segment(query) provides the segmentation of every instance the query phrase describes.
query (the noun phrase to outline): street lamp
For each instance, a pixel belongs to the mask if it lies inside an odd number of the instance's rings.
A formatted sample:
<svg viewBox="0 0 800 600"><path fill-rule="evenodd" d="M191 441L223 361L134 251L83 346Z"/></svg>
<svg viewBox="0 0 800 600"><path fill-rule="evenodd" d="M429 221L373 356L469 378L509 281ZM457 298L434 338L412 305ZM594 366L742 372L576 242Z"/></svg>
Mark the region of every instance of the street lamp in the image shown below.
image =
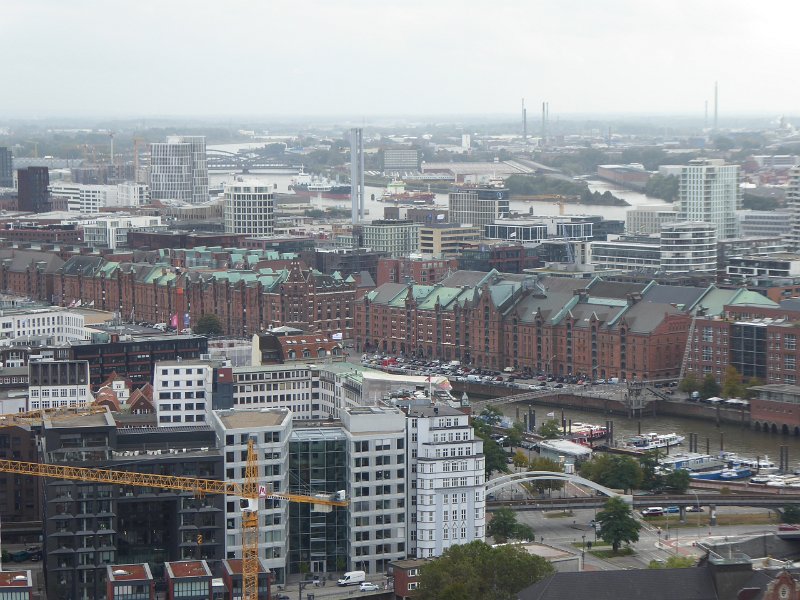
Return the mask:
<svg viewBox="0 0 800 600"><path fill-rule="evenodd" d="M584 533L582 536L582 552L586 551L585 550L586 536Z"/></svg>

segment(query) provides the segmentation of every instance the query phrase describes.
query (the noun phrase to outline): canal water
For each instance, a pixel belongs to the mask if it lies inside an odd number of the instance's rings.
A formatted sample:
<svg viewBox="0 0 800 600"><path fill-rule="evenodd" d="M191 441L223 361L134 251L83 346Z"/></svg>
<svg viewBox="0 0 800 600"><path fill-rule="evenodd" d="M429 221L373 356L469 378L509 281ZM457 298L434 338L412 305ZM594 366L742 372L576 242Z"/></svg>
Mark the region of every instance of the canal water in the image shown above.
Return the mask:
<svg viewBox="0 0 800 600"><path fill-rule="evenodd" d="M722 442L724 450L738 453L742 457L753 458L766 455L777 464L779 457L779 448L784 445L788 447L789 455L789 464L792 469L800 467L800 437L788 436L758 432L742 425L722 423L719 427L712 421L670 416L650 416L632 419L614 414L604 414L600 412L563 409L564 419L600 425L605 425L606 420L613 420L615 441L619 442L638 433L640 427L642 433L653 432L665 434L674 432L687 437L687 441L680 448L684 451L688 450L688 433L696 433L698 437L698 452L706 452L707 439L711 455L718 453ZM536 424L540 424L545 420L555 418L546 416L552 412L557 420L561 420L562 408L544 404L536 404L531 407L535 412ZM517 411L521 423L528 409L528 404L517 403L498 406L506 416L516 419Z"/></svg>

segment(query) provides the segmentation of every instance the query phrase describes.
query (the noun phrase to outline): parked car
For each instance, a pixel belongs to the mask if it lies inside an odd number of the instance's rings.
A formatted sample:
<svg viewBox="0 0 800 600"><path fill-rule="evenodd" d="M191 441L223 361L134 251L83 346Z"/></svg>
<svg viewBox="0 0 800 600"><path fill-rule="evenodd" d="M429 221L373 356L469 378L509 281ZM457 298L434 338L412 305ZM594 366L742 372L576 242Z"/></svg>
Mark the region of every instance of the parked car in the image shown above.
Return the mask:
<svg viewBox="0 0 800 600"><path fill-rule="evenodd" d="M372 582L362 582L359 587L359 591L363 592L372 591L377 591L381 588L378 585Z"/></svg>
<svg viewBox="0 0 800 600"><path fill-rule="evenodd" d="M677 506L671 506L664 508L663 512L666 514L676 514L680 512L680 508Z"/></svg>
<svg viewBox="0 0 800 600"><path fill-rule="evenodd" d="M686 512L704 512L704 511L703 507L698 506L694 505L695 506L687 506L686 508Z"/></svg>
<svg viewBox="0 0 800 600"><path fill-rule="evenodd" d="M647 507L641 511L642 517L663 516L665 510L661 507Z"/></svg>

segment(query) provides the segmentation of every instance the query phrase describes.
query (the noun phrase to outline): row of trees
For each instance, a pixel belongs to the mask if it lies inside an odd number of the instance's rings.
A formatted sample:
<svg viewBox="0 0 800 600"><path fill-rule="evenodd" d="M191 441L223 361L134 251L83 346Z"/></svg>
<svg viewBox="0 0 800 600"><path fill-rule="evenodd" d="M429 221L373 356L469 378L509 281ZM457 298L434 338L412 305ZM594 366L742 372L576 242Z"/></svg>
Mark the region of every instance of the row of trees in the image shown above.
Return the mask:
<svg viewBox="0 0 800 600"><path fill-rule="evenodd" d="M749 398L755 395L754 386L763 385L763 381L755 377L746 379L730 364L726 369L721 386L710 373L701 379L692 373L688 373L680 383L678 389L688 394L697 391L702 399L718 396L729 398Z"/></svg>
<svg viewBox="0 0 800 600"><path fill-rule="evenodd" d="M597 483L613 489L628 490L638 489L653 490L662 490L666 489L679 493L683 493L689 488L690 480L689 473L684 470L673 470L664 474L659 471L658 466L660 455L658 449L646 453L639 459L627 456L614 454L601 454L584 463L580 470L580 475Z"/></svg>

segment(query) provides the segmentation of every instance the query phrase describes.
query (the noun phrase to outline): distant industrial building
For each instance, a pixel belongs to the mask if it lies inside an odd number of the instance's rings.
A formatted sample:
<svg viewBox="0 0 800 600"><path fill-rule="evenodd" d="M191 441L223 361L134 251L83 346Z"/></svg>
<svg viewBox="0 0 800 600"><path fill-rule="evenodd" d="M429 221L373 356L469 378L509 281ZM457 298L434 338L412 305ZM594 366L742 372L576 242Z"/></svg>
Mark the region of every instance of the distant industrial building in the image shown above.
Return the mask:
<svg viewBox="0 0 800 600"><path fill-rule="evenodd" d="M597 176L602 179L628 187L641 190L645 188L650 178L651 174L645 170L643 165L639 164L629 164L627 165L598 165L597 170Z"/></svg>
<svg viewBox="0 0 800 600"><path fill-rule="evenodd" d="M420 163L419 153L418 149L411 147L388 147L383 150L383 172L393 172L416 171L419 169Z"/></svg>

